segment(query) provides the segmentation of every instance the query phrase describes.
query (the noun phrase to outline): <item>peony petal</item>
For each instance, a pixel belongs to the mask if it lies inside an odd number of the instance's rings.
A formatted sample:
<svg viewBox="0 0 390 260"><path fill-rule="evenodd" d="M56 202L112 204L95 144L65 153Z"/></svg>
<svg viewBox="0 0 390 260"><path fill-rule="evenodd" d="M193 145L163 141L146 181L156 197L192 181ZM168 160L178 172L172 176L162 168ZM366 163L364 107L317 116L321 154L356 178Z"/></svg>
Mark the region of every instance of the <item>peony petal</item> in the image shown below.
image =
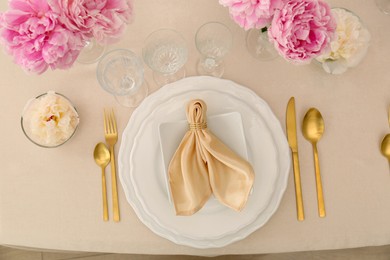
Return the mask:
<svg viewBox="0 0 390 260"><path fill-rule="evenodd" d="M10 10L18 10L27 13L34 13L34 10L31 5L29 1L21 0L11 0L13 1L9 1L9 4Z"/></svg>

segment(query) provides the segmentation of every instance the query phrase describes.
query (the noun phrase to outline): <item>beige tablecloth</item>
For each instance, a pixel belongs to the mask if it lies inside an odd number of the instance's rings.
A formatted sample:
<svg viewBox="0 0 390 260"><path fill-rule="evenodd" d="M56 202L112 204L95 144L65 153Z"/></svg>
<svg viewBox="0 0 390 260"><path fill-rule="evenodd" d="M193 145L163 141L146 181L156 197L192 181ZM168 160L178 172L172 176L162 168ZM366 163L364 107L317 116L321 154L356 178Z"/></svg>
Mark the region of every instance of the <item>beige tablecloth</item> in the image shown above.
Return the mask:
<svg viewBox="0 0 390 260"><path fill-rule="evenodd" d="M328 75L317 65L294 66L280 58L267 62L260 62L251 57L245 46L245 31L239 28L229 17L227 9L219 5L217 0L144 0L135 2L135 20L128 28L123 41L109 48L129 48L140 55L144 40L150 32L162 27L174 28L183 34L188 43L190 55L186 68L188 75L196 75L195 66L198 55L194 42L194 36L198 27L208 21L219 21L227 25L235 35L233 49L226 59L226 70L224 77L251 88L268 103L284 127L286 105L289 98L295 96L299 123L308 107L316 106L322 113L326 123L326 132L319 144L320 159L327 212L327 218L318 218L311 145L299 134L301 173L306 219L303 223L296 220L294 188L292 174L279 208L267 224L244 240L220 249L200 250L178 245L156 235L141 223L128 203L120 185L119 192L122 221L118 223L102 221L100 170L91 157L96 142L103 141L102 107L113 106L117 112L119 132L123 130L131 116L133 110L118 106L113 97L100 88L95 75L96 64L90 65L75 64L72 69L65 71L49 71L40 76L28 75L12 62L11 58L4 53L0 54L1 75L0 80L2 102L0 102L1 120L0 177L0 244L63 250L160 254L193 254L197 255L246 254L347 248L377 245L390 244L390 180L389 165L379 152L379 143L383 135L390 131L387 119L387 109L390 104L390 18L379 11L372 0L357 0L329 1L332 6L341 6L354 11L366 24L372 34L371 47L362 64L340 76ZM48 90L55 90L69 97L78 109L81 119L77 133L67 144L55 149L43 149L32 144L24 136L20 127L20 115L26 100ZM159 88L153 83L150 70L146 67L146 76L153 92ZM1 1L0 10L4 11L7 7L6 1ZM119 150L120 140L115 149Z"/></svg>

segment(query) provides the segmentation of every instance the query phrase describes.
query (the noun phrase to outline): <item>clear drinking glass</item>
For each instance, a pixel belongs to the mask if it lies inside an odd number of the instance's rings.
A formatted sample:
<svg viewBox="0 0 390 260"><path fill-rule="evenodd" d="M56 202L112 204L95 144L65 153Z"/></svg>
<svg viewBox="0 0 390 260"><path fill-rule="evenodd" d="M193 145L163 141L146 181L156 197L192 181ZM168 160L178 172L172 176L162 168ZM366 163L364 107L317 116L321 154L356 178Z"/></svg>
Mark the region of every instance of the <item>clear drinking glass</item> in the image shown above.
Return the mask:
<svg viewBox="0 0 390 260"><path fill-rule="evenodd" d="M390 0L375 0L376 2L377 7L384 13L388 15L390 15Z"/></svg>
<svg viewBox="0 0 390 260"><path fill-rule="evenodd" d="M84 64L89 64L96 63L103 55L106 49L106 46L101 44L97 43L95 39L92 38L92 39L85 42L85 46L84 47L77 58L77 62Z"/></svg>
<svg viewBox="0 0 390 260"><path fill-rule="evenodd" d="M97 78L103 89L112 94L121 105L128 107L137 107L143 99L148 95L148 88L146 83L144 80L144 71L141 58L131 51L123 49L118 49L109 52L104 55L99 62L97 68Z"/></svg>
<svg viewBox="0 0 390 260"><path fill-rule="evenodd" d="M268 34L267 30L264 28L262 29L253 29L249 30L247 34L246 41L247 48L250 54L255 58L261 61L267 61L272 60L278 57L279 56L273 45L269 42Z"/></svg>
<svg viewBox="0 0 390 260"><path fill-rule="evenodd" d="M152 32L147 38L144 44L144 47L142 51L145 63L153 70L153 76L156 83L160 86L176 81L185 77L185 70L184 66L188 58L188 49L185 41L181 34L176 31L169 29L159 29L159 30Z"/></svg>
<svg viewBox="0 0 390 260"><path fill-rule="evenodd" d="M195 38L195 43L198 50L201 56L197 64L197 70L200 75L207 75L217 77L221 77L224 72L224 64L223 59L229 51L232 45L232 34L228 27L218 22L208 22L200 27L197 32Z"/></svg>

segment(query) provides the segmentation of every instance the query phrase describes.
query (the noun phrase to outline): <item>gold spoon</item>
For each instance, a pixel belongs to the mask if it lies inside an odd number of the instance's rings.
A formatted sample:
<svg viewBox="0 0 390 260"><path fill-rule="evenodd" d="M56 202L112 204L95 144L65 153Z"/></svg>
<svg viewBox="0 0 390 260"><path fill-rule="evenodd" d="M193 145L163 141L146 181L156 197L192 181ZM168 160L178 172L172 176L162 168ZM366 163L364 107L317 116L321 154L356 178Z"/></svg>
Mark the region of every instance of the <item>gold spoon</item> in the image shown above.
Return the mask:
<svg viewBox="0 0 390 260"><path fill-rule="evenodd" d="M383 139L381 143L381 151L382 155L386 157L388 160L390 164L390 134L387 134Z"/></svg>
<svg viewBox="0 0 390 260"><path fill-rule="evenodd" d="M302 129L303 134L306 139L311 143L313 147L313 151L315 166L316 187L317 191L318 211L320 217L325 217L326 215L324 201L322 184L320 171L318 154L317 147L317 143L322 136L325 128L323 119L321 113L315 108L310 108L305 115L303 120Z"/></svg>
<svg viewBox="0 0 390 260"><path fill-rule="evenodd" d="M108 221L108 207L107 200L106 183L105 172L105 168L108 164L110 161L110 153L108 149L105 144L100 142L95 146L94 153L94 157L96 164L100 166L102 170L102 186L103 206L103 219L104 221Z"/></svg>

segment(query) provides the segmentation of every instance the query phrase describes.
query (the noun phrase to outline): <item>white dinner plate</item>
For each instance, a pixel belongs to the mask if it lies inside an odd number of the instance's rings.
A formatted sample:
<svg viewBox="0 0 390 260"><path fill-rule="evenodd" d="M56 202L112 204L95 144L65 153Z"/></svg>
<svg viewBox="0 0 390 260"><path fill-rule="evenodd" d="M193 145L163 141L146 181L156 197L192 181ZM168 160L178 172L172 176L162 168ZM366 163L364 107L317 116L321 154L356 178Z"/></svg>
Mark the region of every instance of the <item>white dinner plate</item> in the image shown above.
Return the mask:
<svg viewBox="0 0 390 260"><path fill-rule="evenodd" d="M263 120L253 120L257 117L245 104L231 95L219 90L210 90L202 91L197 90L188 92L171 97L168 101L157 106L145 116L138 132L135 137L136 141L130 154L130 175L132 185L138 198L148 215L157 217L156 222L166 229L186 237L199 240L206 238L215 239L237 231L252 222L265 207L268 203L273 192L278 173L277 152L271 134ZM170 121L181 116L185 110L187 103L194 98L203 100L208 104L217 104L208 109L210 113L215 112L219 114L227 108L233 107L243 115L244 126L251 124L256 130L245 134L251 141L257 144L258 152L248 154L257 154L256 159L251 161L255 171L254 195L248 201L244 209L238 213L211 200L207 205L198 212L190 217L176 216L173 207L169 202L169 196L166 192L166 176L160 154L156 153L152 154L149 151L160 150L158 127L164 121ZM224 105L217 105L220 100L224 100Z"/></svg>
<svg viewBox="0 0 390 260"><path fill-rule="evenodd" d="M266 103L250 90L230 81L207 77L192 77L167 85L147 98L134 112L122 136L122 142L118 158L119 176L128 200L143 223L156 233L176 243L201 248L218 247L226 245L245 237L266 223L278 207L286 186L290 163L289 149L283 132L278 121ZM185 107L188 101L196 98L202 98L208 105L208 115L236 112L241 113L248 151L248 158L255 170L255 177L254 192L250 197L244 211L237 213L226 207L218 207L202 210L190 217L183 217L175 216L174 210L169 201L166 186L158 131L158 127L161 123L181 120L185 120Z"/></svg>

